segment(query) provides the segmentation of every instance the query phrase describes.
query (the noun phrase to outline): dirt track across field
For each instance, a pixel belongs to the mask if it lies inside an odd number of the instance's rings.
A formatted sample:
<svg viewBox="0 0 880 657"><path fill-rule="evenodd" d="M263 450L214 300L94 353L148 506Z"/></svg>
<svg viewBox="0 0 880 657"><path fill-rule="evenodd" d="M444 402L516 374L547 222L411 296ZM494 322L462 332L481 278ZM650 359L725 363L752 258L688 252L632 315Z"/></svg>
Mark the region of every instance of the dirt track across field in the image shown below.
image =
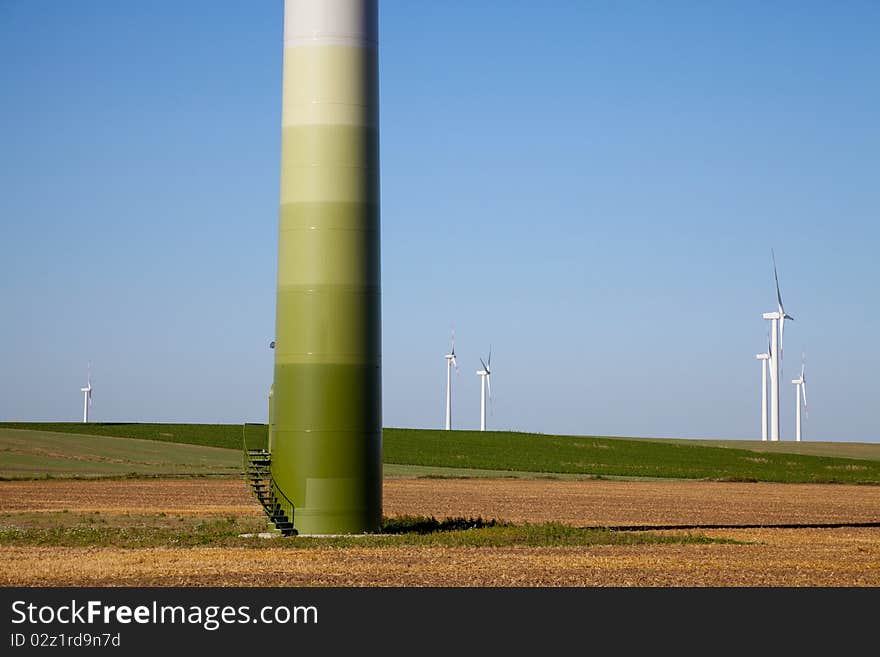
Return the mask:
<svg viewBox="0 0 880 657"><path fill-rule="evenodd" d="M880 522L880 486L709 482L699 481L588 481L459 479L394 479L385 481L383 504L385 515L479 516L520 523L556 521L579 526L664 525L721 525L855 523ZM57 511L98 511L103 513L246 514L259 515L260 509L242 481L237 479L191 479L145 480L124 480L0 482L0 512Z"/></svg>
<svg viewBox="0 0 880 657"><path fill-rule="evenodd" d="M153 513L162 512L178 514L224 514L261 513L261 509L243 481L237 478L221 479L195 478L193 479L52 480L14 481L0 482L0 512L45 512L56 511L118 513Z"/></svg>
<svg viewBox="0 0 880 657"><path fill-rule="evenodd" d="M400 547L286 549L282 548L147 548L0 546L0 585L166 585L481 586L880 586L880 528L847 527L836 529L704 529L704 535L735 539L744 544L691 544L567 547ZM693 482L685 481L637 482L602 481L393 479L384 484L385 515L479 516L520 522L558 521L576 525L725 525L859 523L880 522L880 487L860 486ZM259 516L259 511L241 480L164 480L0 482L2 524L14 523L16 515L58 511L145 514Z"/></svg>

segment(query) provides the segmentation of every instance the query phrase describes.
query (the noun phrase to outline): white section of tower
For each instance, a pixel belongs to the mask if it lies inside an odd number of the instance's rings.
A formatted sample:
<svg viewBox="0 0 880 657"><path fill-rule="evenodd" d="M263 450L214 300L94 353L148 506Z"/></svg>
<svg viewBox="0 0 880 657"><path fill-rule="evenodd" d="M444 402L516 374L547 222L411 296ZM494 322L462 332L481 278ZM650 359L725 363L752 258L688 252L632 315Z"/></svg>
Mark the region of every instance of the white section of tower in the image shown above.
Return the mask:
<svg viewBox="0 0 880 657"><path fill-rule="evenodd" d="M771 358L769 353L756 354L756 359L761 360L762 374L761 412L761 440L766 442L768 437L767 432L768 421L767 414L767 388L768 362Z"/></svg>
<svg viewBox="0 0 880 657"><path fill-rule="evenodd" d="M779 360L778 321L780 316L778 312L773 312L769 313L763 313L763 318L771 321L770 367L770 441L779 441Z"/></svg>

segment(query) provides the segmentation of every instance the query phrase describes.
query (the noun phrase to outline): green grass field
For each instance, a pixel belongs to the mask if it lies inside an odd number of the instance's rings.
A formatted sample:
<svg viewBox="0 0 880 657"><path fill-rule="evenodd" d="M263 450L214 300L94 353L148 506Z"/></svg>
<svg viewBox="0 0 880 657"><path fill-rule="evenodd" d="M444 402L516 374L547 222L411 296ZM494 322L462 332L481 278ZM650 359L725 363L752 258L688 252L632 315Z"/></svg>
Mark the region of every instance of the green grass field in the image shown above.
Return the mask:
<svg viewBox="0 0 880 657"><path fill-rule="evenodd" d="M0 428L0 479L30 479L42 477L77 477L81 478L139 476L181 475L198 476L234 475L242 471L242 451L188 444L165 444L150 440L54 432Z"/></svg>
<svg viewBox="0 0 880 657"><path fill-rule="evenodd" d="M775 443L585 437L499 432L421 430L390 428L384 430L384 459L389 475L446 476L528 476L658 478L794 482L880 483L880 445L844 443ZM132 438L208 448L227 448L228 473L239 466L242 425L27 423L0 423L0 436L25 429L38 432L46 440L47 433L90 436L93 442L88 442L92 461L118 474L139 473L126 465L139 463L144 467L143 474L154 474L157 468L171 468L175 462L182 472L192 465L168 456L146 457L126 454L125 444L109 440ZM49 449L25 451L19 441L19 447L8 451L0 442L0 475L7 476L7 463L16 463L20 471L38 471L42 459L56 467L64 466ZM249 425L249 446L254 447L266 428ZM102 451L112 445L123 451L112 460ZM75 458L66 460L76 475L83 462ZM180 459L196 458L196 453L188 453ZM225 466L218 462L214 472L221 472Z"/></svg>
<svg viewBox="0 0 880 657"><path fill-rule="evenodd" d="M805 482L880 483L880 461L784 453L774 453L696 444L684 440L671 442L632 439L525 434L521 433L390 429L385 432L384 459L386 463L447 467L635 477L687 478L758 481Z"/></svg>
<svg viewBox="0 0 880 657"><path fill-rule="evenodd" d="M0 428L42 431L142 439L241 450L242 434L242 425L214 424L174 424L152 423L42 423L8 422L0 424Z"/></svg>

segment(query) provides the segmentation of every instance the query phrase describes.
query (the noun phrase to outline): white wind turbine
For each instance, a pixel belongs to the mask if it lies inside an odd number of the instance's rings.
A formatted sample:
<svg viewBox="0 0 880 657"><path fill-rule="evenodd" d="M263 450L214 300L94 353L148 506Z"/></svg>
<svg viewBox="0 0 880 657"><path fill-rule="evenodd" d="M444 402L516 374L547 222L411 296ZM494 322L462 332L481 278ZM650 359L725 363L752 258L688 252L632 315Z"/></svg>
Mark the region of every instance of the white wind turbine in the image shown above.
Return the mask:
<svg viewBox="0 0 880 657"><path fill-rule="evenodd" d="M88 423L88 416L89 408L92 403L92 387L90 377L90 366L89 364L87 379L87 386L80 389L84 396L83 419L83 423Z"/></svg>
<svg viewBox="0 0 880 657"><path fill-rule="evenodd" d="M445 430L451 430L452 415L451 400L451 382L452 380L451 373L453 366L458 373L458 367L455 355L454 344L454 329L451 338L451 352L445 356L447 367L446 405L445 426Z"/></svg>
<svg viewBox="0 0 880 657"><path fill-rule="evenodd" d="M768 363L771 359L771 352L768 334L768 349L766 353L756 354L756 359L760 360L762 364L762 385L761 408L761 427L762 441L767 441L767 428L768 424L767 411L767 385Z"/></svg>
<svg viewBox="0 0 880 657"><path fill-rule="evenodd" d="M491 347L487 361L485 362L480 358L482 369L475 373L481 377L481 402L480 431L486 431L486 411L487 389L488 387L488 396L491 401L491 371L489 367L491 363Z"/></svg>
<svg viewBox="0 0 880 657"><path fill-rule="evenodd" d="M785 312L782 301L777 272L774 253L771 249L776 287L778 307L776 312L763 313L763 319L771 321L771 348L770 353L771 375L771 408L770 437L771 441L779 441L779 381L781 376L782 342L784 331L784 324L786 319L795 320Z"/></svg>
<svg viewBox="0 0 880 657"><path fill-rule="evenodd" d="M805 388L805 363L802 355L802 368L800 377L791 381L792 384L796 385L796 441L800 442L802 438L801 403L806 412L807 406Z"/></svg>

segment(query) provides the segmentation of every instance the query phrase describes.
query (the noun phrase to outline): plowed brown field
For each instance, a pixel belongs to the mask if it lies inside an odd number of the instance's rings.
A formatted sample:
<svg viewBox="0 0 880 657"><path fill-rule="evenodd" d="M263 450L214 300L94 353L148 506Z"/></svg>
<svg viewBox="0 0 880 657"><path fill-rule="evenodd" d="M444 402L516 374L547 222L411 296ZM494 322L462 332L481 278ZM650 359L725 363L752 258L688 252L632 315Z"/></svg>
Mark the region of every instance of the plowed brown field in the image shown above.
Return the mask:
<svg viewBox="0 0 880 657"><path fill-rule="evenodd" d="M746 544L690 544L537 548L411 547L285 549L0 547L0 585L297 585L436 586L440 585L689 586L880 586L880 528L844 528L832 529L704 529L706 535L741 540ZM850 523L880 522L880 487L831 485L754 484L674 481L650 482L587 481L394 479L385 482L384 510L387 515L479 516L522 522L559 521L577 525L719 525ZM68 481L0 482L0 509L12 523L16 514L68 510L72 512L259 515L259 510L242 482L235 480L126 480L118 481Z"/></svg>

